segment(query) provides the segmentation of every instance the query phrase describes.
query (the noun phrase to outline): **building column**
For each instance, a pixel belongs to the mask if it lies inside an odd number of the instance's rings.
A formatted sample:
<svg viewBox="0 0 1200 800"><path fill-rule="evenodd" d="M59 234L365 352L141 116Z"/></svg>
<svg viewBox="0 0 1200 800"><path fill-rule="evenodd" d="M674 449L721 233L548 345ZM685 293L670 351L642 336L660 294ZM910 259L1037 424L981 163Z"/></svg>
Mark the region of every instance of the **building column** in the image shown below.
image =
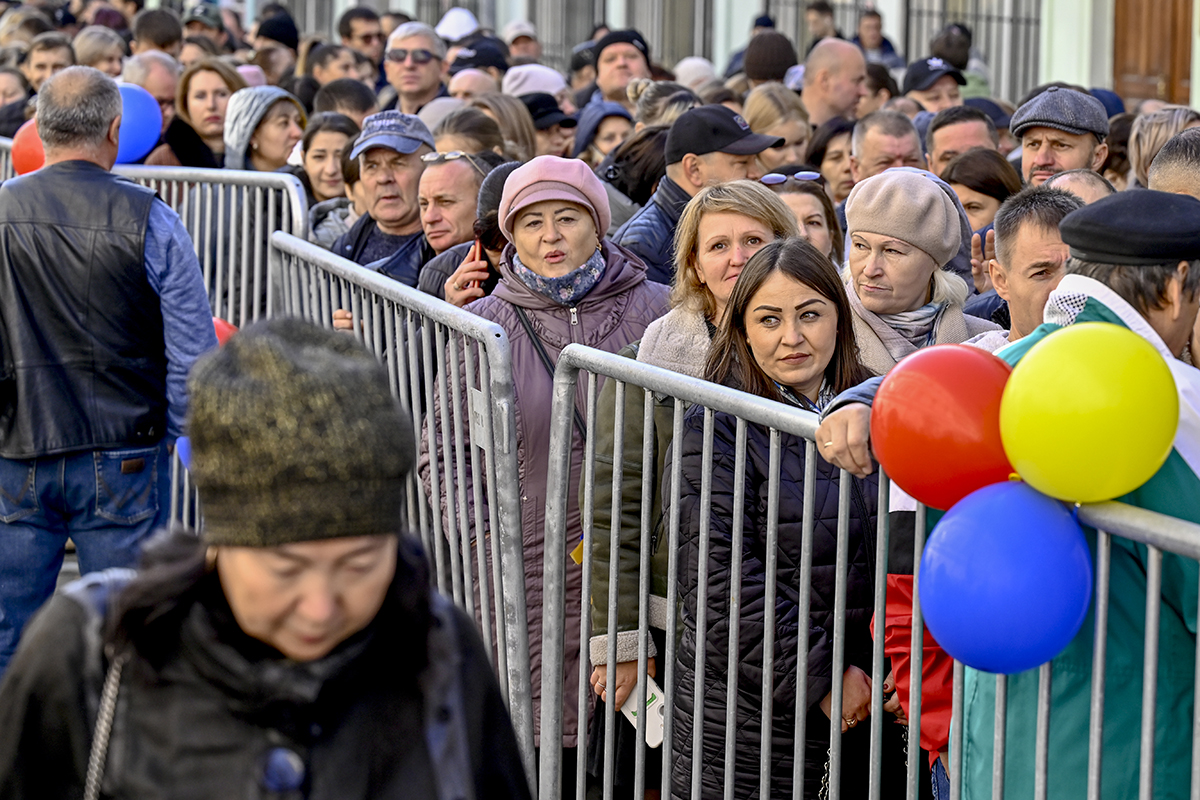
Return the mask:
<svg viewBox="0 0 1200 800"><path fill-rule="evenodd" d="M1090 88L1108 88L1112 87L1115 7L1112 0L1042 0L1039 82L1043 83L1053 80L1075 83Z"/></svg>
<svg viewBox="0 0 1200 800"><path fill-rule="evenodd" d="M1191 42L1191 69L1190 100L1189 105L1193 108L1200 108L1200 0L1193 0Z"/></svg>

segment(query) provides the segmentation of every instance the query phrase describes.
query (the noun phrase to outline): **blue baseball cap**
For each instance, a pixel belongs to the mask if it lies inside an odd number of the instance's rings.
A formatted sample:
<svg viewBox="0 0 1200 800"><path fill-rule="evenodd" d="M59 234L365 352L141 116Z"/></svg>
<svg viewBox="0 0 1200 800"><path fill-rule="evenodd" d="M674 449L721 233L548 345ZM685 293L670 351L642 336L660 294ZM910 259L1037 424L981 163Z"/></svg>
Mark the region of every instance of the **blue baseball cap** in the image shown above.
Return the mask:
<svg viewBox="0 0 1200 800"><path fill-rule="evenodd" d="M436 149L433 137L427 126L416 116L390 110L369 116L364 121L363 128L350 154L350 158L356 158L369 149L378 148L387 148L403 154L415 153L421 145L426 145L431 149Z"/></svg>

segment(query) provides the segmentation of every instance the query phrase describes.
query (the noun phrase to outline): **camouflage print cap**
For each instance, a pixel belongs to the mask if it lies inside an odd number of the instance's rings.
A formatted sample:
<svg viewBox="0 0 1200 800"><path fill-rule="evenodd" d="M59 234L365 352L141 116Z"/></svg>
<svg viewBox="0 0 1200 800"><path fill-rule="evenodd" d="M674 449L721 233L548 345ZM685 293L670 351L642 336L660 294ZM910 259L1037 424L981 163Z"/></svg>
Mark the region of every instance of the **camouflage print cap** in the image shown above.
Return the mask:
<svg viewBox="0 0 1200 800"><path fill-rule="evenodd" d="M350 336L295 319L277 318L245 328L198 362L190 375L188 431L192 445L191 473L199 489L203 520L201 534L209 544L266 547L295 542L400 532L405 477L415 462L414 428L389 390L386 372L372 354Z"/></svg>

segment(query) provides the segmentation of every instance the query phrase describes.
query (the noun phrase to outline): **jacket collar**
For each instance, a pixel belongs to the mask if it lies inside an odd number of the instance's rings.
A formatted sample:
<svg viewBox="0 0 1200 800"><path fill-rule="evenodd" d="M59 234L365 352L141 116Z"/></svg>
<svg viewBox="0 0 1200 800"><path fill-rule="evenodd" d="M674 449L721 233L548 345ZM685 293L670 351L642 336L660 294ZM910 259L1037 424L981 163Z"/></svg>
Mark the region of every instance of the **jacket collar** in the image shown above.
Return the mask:
<svg viewBox="0 0 1200 800"><path fill-rule="evenodd" d="M1049 296L1043 317L1045 322L1064 326L1073 324L1082 311L1087 299L1094 299L1114 314L1127 327L1150 342L1169 364L1176 359L1165 343L1145 318L1138 311L1106 285L1094 279L1082 275L1070 274L1063 277L1059 284Z"/></svg>
<svg viewBox="0 0 1200 800"><path fill-rule="evenodd" d="M673 221L679 221L685 206L692 199L681 187L665 175L660 181L659 185L651 199Z"/></svg>

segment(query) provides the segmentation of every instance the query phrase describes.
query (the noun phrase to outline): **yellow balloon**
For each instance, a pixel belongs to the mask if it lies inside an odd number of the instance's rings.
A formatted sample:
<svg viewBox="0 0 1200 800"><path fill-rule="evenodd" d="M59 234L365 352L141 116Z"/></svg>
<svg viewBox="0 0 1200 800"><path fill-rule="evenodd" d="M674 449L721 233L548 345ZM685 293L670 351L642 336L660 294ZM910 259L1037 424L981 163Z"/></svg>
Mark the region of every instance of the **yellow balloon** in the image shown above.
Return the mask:
<svg viewBox="0 0 1200 800"><path fill-rule="evenodd" d="M1140 487L1158 471L1172 450L1179 417L1179 401L1174 379L1166 362L1152 344L1129 329L1115 324L1092 322L1068 326L1035 345L1014 368L1005 389L1000 406L1001 436L1005 451L1018 474L1035 489L1061 500L1083 503L1111 500Z"/></svg>

